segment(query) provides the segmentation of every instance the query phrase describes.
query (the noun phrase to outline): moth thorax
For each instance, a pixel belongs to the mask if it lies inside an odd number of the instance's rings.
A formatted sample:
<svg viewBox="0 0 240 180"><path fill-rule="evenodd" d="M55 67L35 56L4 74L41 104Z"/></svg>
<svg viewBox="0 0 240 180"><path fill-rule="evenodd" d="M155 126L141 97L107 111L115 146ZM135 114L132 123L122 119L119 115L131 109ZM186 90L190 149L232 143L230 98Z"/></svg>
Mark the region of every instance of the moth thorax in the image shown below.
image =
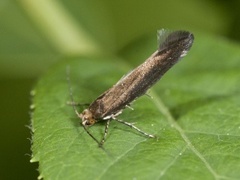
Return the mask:
<svg viewBox="0 0 240 180"><path fill-rule="evenodd" d="M85 126L90 126L94 124L95 124L96 121L93 117L92 112L88 109L85 109L80 115L81 120L82 118L82 125Z"/></svg>

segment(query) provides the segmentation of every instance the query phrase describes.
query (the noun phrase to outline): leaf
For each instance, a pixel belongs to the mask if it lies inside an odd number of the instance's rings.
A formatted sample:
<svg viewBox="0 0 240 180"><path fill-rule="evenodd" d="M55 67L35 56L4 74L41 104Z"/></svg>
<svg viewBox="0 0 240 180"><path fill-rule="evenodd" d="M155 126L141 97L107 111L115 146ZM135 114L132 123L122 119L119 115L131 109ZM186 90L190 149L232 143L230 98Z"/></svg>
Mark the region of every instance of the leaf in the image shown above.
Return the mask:
<svg viewBox="0 0 240 180"><path fill-rule="evenodd" d="M135 110L125 109L119 118L132 123L144 131L158 136L158 139L149 139L130 128L114 121L111 122L107 139L104 145L106 152L99 148L80 125L80 120L76 115L72 107L66 104L70 99L66 77L66 67L70 66L70 78L75 102L87 103L91 102L103 92L109 88L125 74L150 55L149 51L154 51L156 46L156 37L142 39L126 49L121 53L124 58L85 58L79 57L65 61L50 69L48 73L40 79L34 90L32 122L33 139L32 152L32 162L39 162L40 177L47 179L158 179L205 179L240 179L240 143L239 139L240 131L240 97L239 93L240 85L240 75L239 46L219 38L196 35L196 40L189 54L166 74L158 84L149 91L153 99L144 96L135 101L132 106ZM96 124L88 129L99 141L104 134L104 122ZM80 113L85 107L79 107Z"/></svg>

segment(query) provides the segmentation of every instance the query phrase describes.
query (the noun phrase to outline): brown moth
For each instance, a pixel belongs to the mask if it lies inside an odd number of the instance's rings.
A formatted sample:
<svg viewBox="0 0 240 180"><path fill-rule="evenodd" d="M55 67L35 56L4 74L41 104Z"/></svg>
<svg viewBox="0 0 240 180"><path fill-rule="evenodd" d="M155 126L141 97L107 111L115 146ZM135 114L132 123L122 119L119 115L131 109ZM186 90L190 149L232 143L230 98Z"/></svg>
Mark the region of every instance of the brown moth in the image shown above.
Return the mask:
<svg viewBox="0 0 240 180"><path fill-rule="evenodd" d="M158 31L159 47L145 62L137 67L125 76L118 81L115 85L103 93L86 108L82 113L78 113L76 109L75 104L72 104L77 115L82 120L81 124L89 135L101 146L102 146L105 141L107 134L110 121L113 120L122 123L153 139L154 135L149 134L141 130L132 124L124 121L117 118L118 115L122 113L123 109L127 107L130 107L130 103L139 97L145 94L147 90L151 87L181 58L185 56L190 49L193 43L194 37L192 33L185 31L179 31L169 32L165 30ZM105 132L103 137L100 142L88 131L87 127L93 125L100 121L106 121ZM70 90L72 101L73 101L71 89Z"/></svg>

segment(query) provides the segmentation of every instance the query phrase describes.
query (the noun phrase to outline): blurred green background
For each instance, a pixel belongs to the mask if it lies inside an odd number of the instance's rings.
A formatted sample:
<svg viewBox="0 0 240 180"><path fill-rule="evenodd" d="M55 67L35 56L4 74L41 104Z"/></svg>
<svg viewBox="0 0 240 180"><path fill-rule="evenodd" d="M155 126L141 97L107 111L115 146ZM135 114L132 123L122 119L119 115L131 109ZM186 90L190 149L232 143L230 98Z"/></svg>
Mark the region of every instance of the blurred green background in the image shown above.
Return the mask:
<svg viewBox="0 0 240 180"><path fill-rule="evenodd" d="M37 168L37 163L30 164L30 130L25 126L30 124L30 112L29 108L31 101L30 92L39 77L46 72L48 68L58 62L69 57L78 56L107 56L116 55L121 56L121 50L136 39L143 35L150 34L156 34L157 30L163 28L188 30L194 33L196 38L198 33L228 38L239 43L240 37L240 14L239 12L240 2L236 0L229 1L219 0L183 0L179 1L169 0L170 1L156 0L147 1L139 0L123 0L119 1L105 0L100 1L96 0L54 0L20 0L16 1L6 0L1 0L0 5L0 71L1 111L0 115L1 119L1 127L0 136L2 144L1 153L0 179L36 179L38 175Z"/></svg>

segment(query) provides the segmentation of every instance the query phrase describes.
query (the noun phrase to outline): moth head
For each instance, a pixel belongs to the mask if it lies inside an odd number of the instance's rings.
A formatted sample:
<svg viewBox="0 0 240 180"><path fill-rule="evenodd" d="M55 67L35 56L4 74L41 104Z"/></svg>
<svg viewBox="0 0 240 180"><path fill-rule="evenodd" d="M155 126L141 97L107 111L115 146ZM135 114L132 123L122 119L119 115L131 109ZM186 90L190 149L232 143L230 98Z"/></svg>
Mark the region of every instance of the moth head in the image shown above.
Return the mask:
<svg viewBox="0 0 240 180"><path fill-rule="evenodd" d="M85 109L80 115L80 117L82 120L82 125L85 126L90 126L96 123L96 121L93 116L91 111L89 109Z"/></svg>

